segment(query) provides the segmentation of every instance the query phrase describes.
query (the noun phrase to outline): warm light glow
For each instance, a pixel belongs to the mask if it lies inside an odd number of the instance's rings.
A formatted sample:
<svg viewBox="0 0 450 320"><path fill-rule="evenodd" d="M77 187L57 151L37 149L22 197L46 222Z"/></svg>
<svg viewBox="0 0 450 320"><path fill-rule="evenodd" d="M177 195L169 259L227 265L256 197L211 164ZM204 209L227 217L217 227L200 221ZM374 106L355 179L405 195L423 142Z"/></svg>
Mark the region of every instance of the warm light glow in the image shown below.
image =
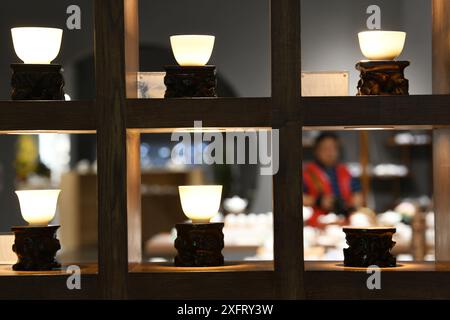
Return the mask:
<svg viewBox="0 0 450 320"><path fill-rule="evenodd" d="M363 54L367 59L372 60L392 60L398 57L402 52L404 45L406 37L406 33L398 31L381 31L376 30L370 31L360 32L358 35L360 47Z"/></svg>
<svg viewBox="0 0 450 320"><path fill-rule="evenodd" d="M179 193L183 211L187 217L191 219L193 223L208 223L213 216L217 214L221 203L222 185L202 185L200 186L179 186Z"/></svg>
<svg viewBox="0 0 450 320"><path fill-rule="evenodd" d="M205 35L178 35L176 36L171 36L170 39L172 50L176 60L180 66L203 66L207 64L211 56L213 49L215 40L215 36Z"/></svg>
<svg viewBox="0 0 450 320"><path fill-rule="evenodd" d="M62 39L62 29L52 28L24 27L19 28L12 28L11 30L14 48L17 55L25 64L49 64L56 58L59 53Z"/></svg>
<svg viewBox="0 0 450 320"><path fill-rule="evenodd" d="M57 204L58 197L61 190L26 190L22 191L15 191L19 199L22 217L32 226L46 226L54 218Z"/></svg>

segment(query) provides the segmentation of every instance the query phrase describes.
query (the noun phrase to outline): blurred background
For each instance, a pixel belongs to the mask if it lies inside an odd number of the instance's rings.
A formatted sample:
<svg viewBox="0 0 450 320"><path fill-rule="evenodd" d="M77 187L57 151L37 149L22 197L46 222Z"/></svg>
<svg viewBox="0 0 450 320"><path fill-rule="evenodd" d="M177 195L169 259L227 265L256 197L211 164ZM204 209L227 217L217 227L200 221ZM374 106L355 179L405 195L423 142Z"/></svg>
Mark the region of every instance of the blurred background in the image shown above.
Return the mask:
<svg viewBox="0 0 450 320"><path fill-rule="evenodd" d="M310 221L317 199L308 207L303 208L305 219L305 258L311 260L341 260L344 241L341 224L366 225L395 225L397 229L395 253L403 260L433 259L434 233L432 206L432 137L430 131L369 131L347 130L333 133L338 137L338 162L346 167L352 178L354 190L362 200L352 214L331 208L315 224ZM177 192L177 185L212 183L225 185L221 213L217 218L225 221L225 258L230 260L253 259L273 259L272 200L272 180L270 176L260 176L259 164L239 165L176 165L170 155L177 142L171 141L170 134L143 134L141 149L142 183L142 251L146 260L172 259L173 254L173 225L186 219L181 210ZM140 0L140 68L142 72L162 72L164 65L175 63L168 38L173 34L212 34L217 37L211 63L217 65L219 97L270 97L270 2L266 0L227 1L213 0ZM11 226L23 224L14 189L58 187L62 190L56 222L61 223L60 237L63 248L60 253L62 260L95 260L97 231L96 168L96 137L88 134L38 134L34 135L0 135L0 232L9 232ZM389 0L377 1L355 0L328 1L322 0L302 0L302 72L342 72L348 75L346 95L355 95L358 76L354 64L363 58L358 46L357 33L366 29L366 8L373 3L379 5L382 13L382 29L407 31L407 39L401 59L410 60L411 64L405 75L410 81L410 94L431 94L431 3L426 0ZM65 29L61 51L55 62L64 65L65 90L72 100L94 100L95 85L94 72L93 1L17 0L0 4L0 40L4 45L0 55L0 99L10 100L10 63L18 62L11 41L10 28L17 26L51 26ZM304 166L317 160L315 145L320 132L305 129L302 139L304 150ZM81 8L81 30L66 29L67 7L74 4ZM205 143L192 146L194 153L204 150ZM304 197L312 192L304 184Z"/></svg>

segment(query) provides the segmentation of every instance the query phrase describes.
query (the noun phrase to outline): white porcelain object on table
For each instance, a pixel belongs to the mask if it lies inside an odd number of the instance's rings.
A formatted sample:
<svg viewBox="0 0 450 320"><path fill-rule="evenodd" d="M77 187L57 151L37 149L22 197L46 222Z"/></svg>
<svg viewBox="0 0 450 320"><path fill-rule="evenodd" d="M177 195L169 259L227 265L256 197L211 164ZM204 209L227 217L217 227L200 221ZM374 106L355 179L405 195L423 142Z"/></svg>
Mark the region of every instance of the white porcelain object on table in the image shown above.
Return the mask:
<svg viewBox="0 0 450 320"><path fill-rule="evenodd" d="M210 35L175 35L170 37L170 41L173 53L177 62L181 66L203 66L207 64L211 56L213 49L215 41L215 37Z"/></svg>
<svg viewBox="0 0 450 320"><path fill-rule="evenodd" d="M375 30L371 31L366 31L358 33L359 44L362 52L365 57L370 60L393 60L401 54L403 50L406 38L406 33L399 31L386 31Z"/></svg>
<svg viewBox="0 0 450 320"><path fill-rule="evenodd" d="M47 226L48 224L55 216L58 198L61 190L55 190L31 190L15 191L19 199L20 206L22 217L26 221L32 226Z"/></svg>
<svg viewBox="0 0 450 320"><path fill-rule="evenodd" d="M222 185L192 185L190 186L179 186L179 194L183 211L186 216L191 219L193 223L208 223L212 217L213 217L217 214L220 207L222 191Z"/></svg>
<svg viewBox="0 0 450 320"><path fill-rule="evenodd" d="M248 200L241 198L240 197L235 195L231 198L228 198L223 201L223 205L224 209L230 212L235 214L242 213L246 208L248 204Z"/></svg>
<svg viewBox="0 0 450 320"><path fill-rule="evenodd" d="M21 27L17 28L12 28L11 31L14 48L17 55L25 64L49 64L58 56L60 49L62 38L63 30L56 28L26 27Z"/></svg>

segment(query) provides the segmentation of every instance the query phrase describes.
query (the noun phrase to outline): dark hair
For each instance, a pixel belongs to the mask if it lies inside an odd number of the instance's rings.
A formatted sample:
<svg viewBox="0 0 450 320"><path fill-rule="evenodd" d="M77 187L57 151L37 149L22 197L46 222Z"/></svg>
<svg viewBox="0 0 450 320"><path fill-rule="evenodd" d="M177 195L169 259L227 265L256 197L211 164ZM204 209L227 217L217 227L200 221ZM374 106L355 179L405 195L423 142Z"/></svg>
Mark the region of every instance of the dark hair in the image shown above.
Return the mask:
<svg viewBox="0 0 450 320"><path fill-rule="evenodd" d="M325 140L327 139L331 139L335 141L338 145L340 141L340 140L338 136L334 133L330 132L322 132L315 140L314 145L313 147L315 151L321 143Z"/></svg>

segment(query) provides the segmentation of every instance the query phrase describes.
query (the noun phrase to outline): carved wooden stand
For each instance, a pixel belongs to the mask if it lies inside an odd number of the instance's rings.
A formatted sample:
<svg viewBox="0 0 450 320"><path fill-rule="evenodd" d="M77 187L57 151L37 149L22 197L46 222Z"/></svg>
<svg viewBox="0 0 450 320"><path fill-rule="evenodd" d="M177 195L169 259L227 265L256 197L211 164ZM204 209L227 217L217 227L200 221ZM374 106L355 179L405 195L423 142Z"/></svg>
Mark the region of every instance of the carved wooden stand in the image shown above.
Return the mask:
<svg viewBox="0 0 450 320"><path fill-rule="evenodd" d="M223 223L207 223L201 224L184 223L180 224L176 224L177 236L175 243L175 248L177 249L178 253L175 259L175 265L182 267L197 267L220 266L224 265L224 258L221 252L224 247L223 234L222 230L224 225Z"/></svg>
<svg viewBox="0 0 450 320"><path fill-rule="evenodd" d="M55 257L57 251L61 248L59 240L56 237L56 232L59 226L55 225L56 226L34 227L27 226L21 227L12 227L11 229L15 235L15 241L12 248L18 257L18 262L11 267L17 271L37 271L50 270L61 267Z"/></svg>
<svg viewBox="0 0 450 320"><path fill-rule="evenodd" d="M404 69L411 64L407 61L361 61L356 64L356 68L360 73L360 79L358 83L358 95L409 95L409 82L404 76Z"/></svg>
<svg viewBox="0 0 450 320"><path fill-rule="evenodd" d="M395 228L352 228L343 228L343 230L346 235L346 240L349 247L344 249L344 265L350 267L368 267L372 265L375 265L379 267L396 267L396 259L390 252L395 245L395 241L392 241L392 237L396 230Z"/></svg>
<svg viewBox="0 0 450 320"><path fill-rule="evenodd" d="M11 98L13 100L65 100L63 88L65 84L61 71L62 65L52 64L47 65L43 64L10 64L13 71L11 82L12 89Z"/></svg>
<svg viewBox="0 0 450 320"><path fill-rule="evenodd" d="M166 75L164 81L166 87L165 98L199 97L217 97L216 90L216 70L215 66L165 66Z"/></svg>

